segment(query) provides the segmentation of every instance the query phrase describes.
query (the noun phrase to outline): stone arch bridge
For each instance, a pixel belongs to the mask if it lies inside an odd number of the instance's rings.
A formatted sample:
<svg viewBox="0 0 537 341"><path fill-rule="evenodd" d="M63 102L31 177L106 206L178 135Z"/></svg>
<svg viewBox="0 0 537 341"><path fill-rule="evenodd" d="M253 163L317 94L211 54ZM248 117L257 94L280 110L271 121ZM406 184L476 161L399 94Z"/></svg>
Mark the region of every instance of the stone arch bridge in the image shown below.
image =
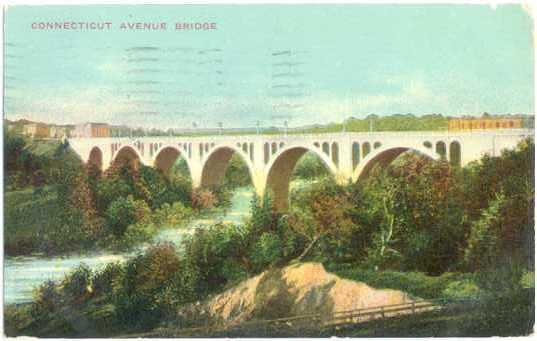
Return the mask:
<svg viewBox="0 0 537 341"><path fill-rule="evenodd" d="M515 147L519 141L528 136L533 136L533 130L515 129L463 132L385 132L282 135L254 135L230 136L226 135L195 137L87 138L69 138L69 144L84 162L93 164L103 171L117 162L129 162L135 165L139 163L157 168L167 175L178 157L182 157L188 166L194 187L217 185L222 181L229 161L234 154L238 154L248 167L253 185L258 195L262 196L267 189L272 191L276 207L281 210L287 209L290 177L299 158L308 151L314 153L322 162L339 183L355 182L367 175L375 164L386 166L403 152L412 150L434 159L444 158L456 165L463 165L480 158L483 154L498 155L503 149Z"/></svg>

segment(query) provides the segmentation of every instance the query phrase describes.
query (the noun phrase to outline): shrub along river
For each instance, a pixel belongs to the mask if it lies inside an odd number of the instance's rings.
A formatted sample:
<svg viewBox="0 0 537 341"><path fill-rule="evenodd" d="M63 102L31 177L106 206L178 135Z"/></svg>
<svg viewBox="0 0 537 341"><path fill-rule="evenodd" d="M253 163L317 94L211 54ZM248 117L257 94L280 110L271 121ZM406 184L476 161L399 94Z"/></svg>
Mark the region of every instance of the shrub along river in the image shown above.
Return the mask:
<svg viewBox="0 0 537 341"><path fill-rule="evenodd" d="M151 242L140 246L134 251L127 253L100 253L54 257L23 256L13 257L6 257L4 261L4 304L28 302L32 300L33 289L48 280L62 280L66 274L83 263L87 264L93 270L102 268L109 262L120 262L132 257L146 248L152 243L165 242L172 242L177 247L181 247L181 242L186 234L191 234L195 229L209 226L218 222L240 224L250 213L250 204L254 189L250 187L242 187L234 190L231 202L231 207L225 210L217 210L191 220L183 226L176 227L162 228Z"/></svg>

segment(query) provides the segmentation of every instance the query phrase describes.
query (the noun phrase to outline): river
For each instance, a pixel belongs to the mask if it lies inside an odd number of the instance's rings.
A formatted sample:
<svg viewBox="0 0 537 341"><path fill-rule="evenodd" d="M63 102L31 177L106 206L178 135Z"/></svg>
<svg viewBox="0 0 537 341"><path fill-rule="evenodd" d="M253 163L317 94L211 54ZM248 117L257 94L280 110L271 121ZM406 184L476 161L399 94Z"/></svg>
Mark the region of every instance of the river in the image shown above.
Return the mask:
<svg viewBox="0 0 537 341"><path fill-rule="evenodd" d="M41 257L33 256L5 257L4 262L4 304L31 302L33 289L48 280L62 280L68 272L84 263L94 270L98 270L110 262L121 262L138 253L134 251L129 253L99 253L79 255L73 255L58 257ZM152 243L167 241L179 246L185 235L191 233L197 228L202 228L217 222L228 223L241 223L250 213L250 203L253 192L252 187L241 187L234 191L231 202L231 207L225 210L218 210L192 220L182 226L162 228L154 238ZM145 248L149 245L140 245L138 250Z"/></svg>

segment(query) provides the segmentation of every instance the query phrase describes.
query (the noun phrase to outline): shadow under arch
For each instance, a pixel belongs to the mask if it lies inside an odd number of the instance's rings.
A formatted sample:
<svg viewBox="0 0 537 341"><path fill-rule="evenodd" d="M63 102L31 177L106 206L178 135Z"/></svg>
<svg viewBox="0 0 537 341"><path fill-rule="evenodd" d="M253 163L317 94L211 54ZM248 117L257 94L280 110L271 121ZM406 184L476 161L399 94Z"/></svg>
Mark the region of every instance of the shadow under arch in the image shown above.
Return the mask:
<svg viewBox="0 0 537 341"><path fill-rule="evenodd" d="M441 159L439 155L433 152L412 147L402 147L392 147L380 149L364 158L360 165L354 170L352 178L353 182L359 181L367 177L374 166L378 164L383 167L387 167L392 162L403 153L411 151L427 157L432 160L436 160Z"/></svg>
<svg viewBox="0 0 537 341"><path fill-rule="evenodd" d="M188 176L192 179L192 170L189 159L180 151L179 147L169 145L165 145L158 149L155 157L153 161L153 167L160 171L167 177L169 177L171 172L172 167L175 165L178 159L184 160L188 170Z"/></svg>
<svg viewBox="0 0 537 341"><path fill-rule="evenodd" d="M91 150L88 157L88 161L87 162L88 166L94 167L100 171L104 170L103 169L103 153L101 149L97 146L96 146L91 149Z"/></svg>
<svg viewBox="0 0 537 341"><path fill-rule="evenodd" d="M302 156L308 152L310 152L318 157L324 165L333 176L337 173L337 169L329 157L322 152L313 148L309 148L304 146L292 146L281 150L278 154L267 166L268 171L266 181L266 188L273 196L273 202L277 211L286 211L289 207L289 188L291 177L297 163Z"/></svg>
<svg viewBox="0 0 537 341"><path fill-rule="evenodd" d="M216 147L208 153L202 162L201 181L200 183L201 187L214 187L222 184L232 157L236 154L247 167L251 182L253 183L254 176L253 171L253 165L248 155L247 155L239 148L229 145L225 145Z"/></svg>
<svg viewBox="0 0 537 341"><path fill-rule="evenodd" d="M134 169L138 169L140 165L141 161L141 157L137 150L133 146L125 145L118 150L113 158L110 169L116 168L122 165L127 165Z"/></svg>
<svg viewBox="0 0 537 341"><path fill-rule="evenodd" d="M461 153L462 153L461 149L461 145L460 142L455 140L451 142L449 146L449 160L451 165L455 167L461 167L462 157Z"/></svg>

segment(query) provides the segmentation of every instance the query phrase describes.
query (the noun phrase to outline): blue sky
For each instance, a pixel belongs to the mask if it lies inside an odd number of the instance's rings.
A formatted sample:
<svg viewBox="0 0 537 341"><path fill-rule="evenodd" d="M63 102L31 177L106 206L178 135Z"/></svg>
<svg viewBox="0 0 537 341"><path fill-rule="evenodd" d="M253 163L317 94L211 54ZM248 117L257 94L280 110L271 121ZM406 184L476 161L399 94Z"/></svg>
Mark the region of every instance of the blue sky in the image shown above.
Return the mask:
<svg viewBox="0 0 537 341"><path fill-rule="evenodd" d="M262 126L281 126L286 119L290 126L338 121L351 116L363 117L371 113L379 115L441 113L449 115L492 113L534 113L532 21L520 5L503 5L494 9L486 5L258 5L123 6L13 6L6 11L5 48L5 113L9 119L24 118L57 123L77 123L91 120L148 127L191 127L193 122L202 127L216 127L220 121L226 127L254 126L258 120ZM112 22L112 30L31 30L32 23L65 21ZM166 22L169 28L164 31L132 31L120 29L120 24L128 22ZM218 29L206 31L176 31L175 22L215 22Z"/></svg>

